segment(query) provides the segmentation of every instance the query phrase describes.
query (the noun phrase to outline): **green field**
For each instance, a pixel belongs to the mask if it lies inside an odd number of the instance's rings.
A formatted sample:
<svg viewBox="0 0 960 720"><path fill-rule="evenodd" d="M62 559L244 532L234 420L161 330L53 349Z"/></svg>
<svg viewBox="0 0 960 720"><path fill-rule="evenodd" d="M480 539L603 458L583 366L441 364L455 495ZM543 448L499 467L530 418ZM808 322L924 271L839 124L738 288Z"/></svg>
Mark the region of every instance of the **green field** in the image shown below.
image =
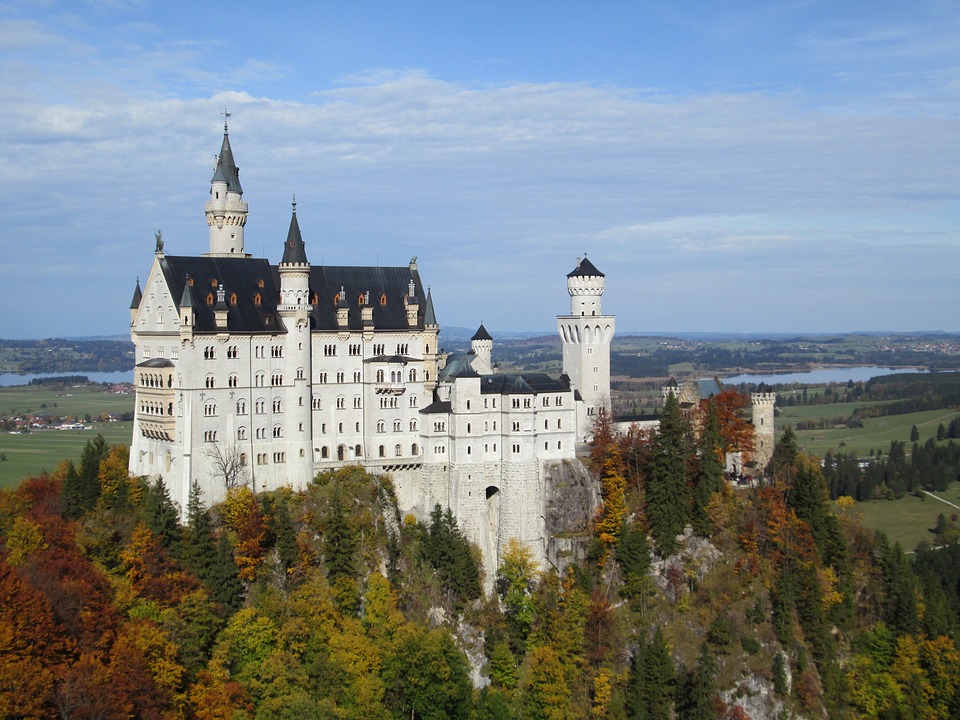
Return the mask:
<svg viewBox="0 0 960 720"><path fill-rule="evenodd" d="M109 444L130 444L132 423L128 422L91 422L93 430L44 430L22 434L0 433L0 456L7 458L0 461L0 488L14 486L27 476L54 469L64 458L78 461L87 441L102 433ZM87 386L58 388L43 386L0 387L0 417L5 418L36 413L75 417L82 420L86 414L96 418L103 414L132 412L134 405L133 395L114 394L104 390L106 386L92 384Z"/></svg>
<svg viewBox="0 0 960 720"><path fill-rule="evenodd" d="M953 507L949 503L960 506L960 483L953 483L945 492L935 493L936 498L926 495L922 499L909 494L898 500L879 500L857 503L851 510L861 515L865 526L885 532L891 543L900 542L905 551L913 551L920 542L925 540L932 543L936 537L931 531L936 525L937 516L941 513L948 517L955 513L960 514L960 509Z"/></svg>
<svg viewBox="0 0 960 720"><path fill-rule="evenodd" d="M912 426L917 425L921 443L936 435L938 427L941 423L946 427L959 414L957 410L941 409L908 414L886 416L864 419L862 428L839 427L823 430L806 430L796 431L799 444L808 453L822 457L829 451L836 452L856 453L860 457L868 456L871 449L888 452L892 440L901 440L909 443ZM798 421L826 417L848 416L859 405L852 403L842 404L783 408L784 412L776 416L777 428L780 433L788 425L794 426Z"/></svg>

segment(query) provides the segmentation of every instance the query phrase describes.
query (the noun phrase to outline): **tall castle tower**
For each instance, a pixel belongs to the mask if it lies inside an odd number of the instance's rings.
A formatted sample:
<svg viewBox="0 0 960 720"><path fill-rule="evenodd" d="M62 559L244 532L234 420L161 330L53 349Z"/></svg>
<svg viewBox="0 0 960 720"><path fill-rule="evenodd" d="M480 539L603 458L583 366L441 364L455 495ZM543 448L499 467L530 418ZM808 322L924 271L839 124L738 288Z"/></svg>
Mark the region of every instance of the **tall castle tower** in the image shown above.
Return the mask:
<svg viewBox="0 0 960 720"><path fill-rule="evenodd" d="M471 349L479 362L479 366L474 366L480 374L489 374L493 372L492 365L492 351L493 339L482 323L477 331L471 339Z"/></svg>
<svg viewBox="0 0 960 720"><path fill-rule="evenodd" d="M751 393L752 419L755 435L754 459L759 473L762 473L764 469L771 459L775 443L775 409L776 393L767 391L766 387L761 385L756 392Z"/></svg>
<svg viewBox="0 0 960 720"><path fill-rule="evenodd" d="M235 163L229 139L227 124L225 120L223 141L211 182L210 199L205 206L206 217L209 228L209 251L206 256L244 256L244 227L247 220L248 206L242 199L243 192L239 179L239 169Z"/></svg>
<svg viewBox="0 0 960 720"><path fill-rule="evenodd" d="M296 213L296 202L294 198L291 219L282 259L279 265L280 285L280 303L276 308L287 330L284 340L283 357L276 359L282 390L284 423L281 431L285 436L287 446L285 459L288 470L288 479L296 485L308 482L313 477L311 364L311 337L310 316L313 308L310 303L309 282L310 266L307 259Z"/></svg>
<svg viewBox="0 0 960 720"><path fill-rule="evenodd" d="M583 441L590 435L592 420L602 406L610 412L610 345L615 329L615 316L602 314L601 301L605 285L605 276L585 256L567 276L567 289L571 299L570 315L558 316L558 326L563 348L563 370L583 400L584 411L577 419L577 439Z"/></svg>

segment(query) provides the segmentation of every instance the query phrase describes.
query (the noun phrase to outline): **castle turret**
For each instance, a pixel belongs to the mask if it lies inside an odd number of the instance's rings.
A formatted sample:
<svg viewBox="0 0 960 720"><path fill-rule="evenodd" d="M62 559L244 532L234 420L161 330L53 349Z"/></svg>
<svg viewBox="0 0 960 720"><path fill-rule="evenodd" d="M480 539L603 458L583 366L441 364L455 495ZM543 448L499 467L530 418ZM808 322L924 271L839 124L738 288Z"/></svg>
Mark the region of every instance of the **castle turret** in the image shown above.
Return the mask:
<svg viewBox="0 0 960 720"><path fill-rule="evenodd" d="M229 138L227 124L225 120L223 141L211 182L210 199L205 206L206 217L210 232L208 256L244 256L244 227L247 220L248 206L242 199L243 192L239 179L239 169L235 163Z"/></svg>
<svg viewBox="0 0 960 720"><path fill-rule="evenodd" d="M755 435L754 460L758 473L762 473L771 459L775 443L775 412L776 392L770 392L766 386L761 384L755 392L751 393L752 419Z"/></svg>
<svg viewBox="0 0 960 720"><path fill-rule="evenodd" d="M139 282L139 278L138 278L133 296L130 305L130 316L131 328L135 322L136 318L142 299L142 293Z"/></svg>
<svg viewBox="0 0 960 720"><path fill-rule="evenodd" d="M282 378L281 387L276 388L282 399L275 422L284 441L282 445L287 469L287 480L295 487L304 487L313 476L311 392L311 347L309 278L310 268L296 213L296 202L294 198L290 224L279 269L280 279L280 304L277 309L286 329L282 357L276 359L278 376Z"/></svg>
<svg viewBox="0 0 960 720"><path fill-rule="evenodd" d="M610 345L615 329L615 316L602 314L601 301L605 285L605 276L585 256L567 276L567 288L571 301L570 315L558 316L558 326L563 348L563 370L583 400L583 412L578 415L578 440L588 439L594 418L601 407L610 410Z"/></svg>
<svg viewBox="0 0 960 720"><path fill-rule="evenodd" d="M193 280L188 274L185 279L184 287L179 304L180 326L181 341L192 337L196 320L196 313L194 305L192 292Z"/></svg>
<svg viewBox="0 0 960 720"><path fill-rule="evenodd" d="M492 373L492 349L493 339L485 328L482 322L478 330L471 339L471 349L477 360L474 364L474 368L480 375Z"/></svg>

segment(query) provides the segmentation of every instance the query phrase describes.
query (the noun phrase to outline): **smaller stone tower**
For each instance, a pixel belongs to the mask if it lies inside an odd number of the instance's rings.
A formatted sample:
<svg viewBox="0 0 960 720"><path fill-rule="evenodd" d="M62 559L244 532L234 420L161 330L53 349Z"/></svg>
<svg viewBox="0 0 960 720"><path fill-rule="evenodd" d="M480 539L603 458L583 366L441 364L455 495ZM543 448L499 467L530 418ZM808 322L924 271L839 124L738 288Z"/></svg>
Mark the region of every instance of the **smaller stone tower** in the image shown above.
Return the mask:
<svg viewBox="0 0 960 720"><path fill-rule="evenodd" d="M211 182L210 199L205 206L205 212L210 234L208 256L244 256L244 227L247 220L248 206L242 199L243 192L239 179L239 169L235 163L225 120L223 141Z"/></svg>
<svg viewBox="0 0 960 720"><path fill-rule="evenodd" d="M762 384L756 392L751 393L752 418L755 434L755 440L754 459L758 473L762 473L764 469L771 459L775 443L775 411L776 393L770 391Z"/></svg>
<svg viewBox="0 0 960 720"><path fill-rule="evenodd" d="M485 328L481 322L480 327L471 339L471 349L476 357L477 361L474 366L475 370L482 375L492 373L492 351L493 339Z"/></svg>
<svg viewBox="0 0 960 720"><path fill-rule="evenodd" d="M280 390L282 401L281 412L276 419L282 418L281 432L285 442L287 481L296 488L305 486L312 478L313 470L311 394L311 341L310 318L312 307L310 303L309 282L310 265L307 259L296 213L296 202L294 198L291 219L282 259L279 265L280 283L280 304L277 309L286 329L282 357L275 360L282 382Z"/></svg>
<svg viewBox="0 0 960 720"><path fill-rule="evenodd" d="M567 288L571 301L570 315L558 316L558 327L563 349L563 370L583 399L583 412L577 418L577 441L584 441L589 437L594 419L601 406L610 412L610 347L615 328L615 316L602 314L601 301L605 286L605 276L585 256L567 276Z"/></svg>

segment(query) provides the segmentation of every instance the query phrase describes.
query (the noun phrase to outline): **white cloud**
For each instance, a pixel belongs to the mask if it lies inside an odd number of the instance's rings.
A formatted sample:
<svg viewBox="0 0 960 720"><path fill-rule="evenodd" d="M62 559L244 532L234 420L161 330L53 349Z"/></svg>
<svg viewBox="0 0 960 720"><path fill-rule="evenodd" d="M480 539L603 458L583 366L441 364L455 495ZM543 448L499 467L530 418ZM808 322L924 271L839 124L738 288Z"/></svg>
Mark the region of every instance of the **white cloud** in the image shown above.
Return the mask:
<svg viewBox="0 0 960 720"><path fill-rule="evenodd" d="M373 69L354 73L297 100L252 89L294 72L289 62L250 58L231 67L211 64L211 46L141 27L139 42L105 49L36 22L6 20L0 22L0 192L3 200L5 278L0 299L10 304L55 279L57 298L96 297L98 313L83 304L63 303L54 315L42 307L10 325L10 334L65 333L67 328L89 327L91 332L122 332L133 279L148 270L154 228L163 227L169 253L202 252L207 236L202 207L219 142L217 113L231 110L231 136L252 216L247 228L248 250L277 258L294 192L311 260L334 264L403 263L417 254L443 322L507 329L549 328L566 305L563 277L584 250L609 277L608 306L624 329L728 330L835 329L830 323L848 322L857 327L955 327L957 291L943 261L959 254L958 209L960 122L930 92L892 108L860 98L835 100L798 91L787 93L736 92L677 95L585 82L448 83L423 70ZM942 69L940 82L956 82L956 69Z"/></svg>

